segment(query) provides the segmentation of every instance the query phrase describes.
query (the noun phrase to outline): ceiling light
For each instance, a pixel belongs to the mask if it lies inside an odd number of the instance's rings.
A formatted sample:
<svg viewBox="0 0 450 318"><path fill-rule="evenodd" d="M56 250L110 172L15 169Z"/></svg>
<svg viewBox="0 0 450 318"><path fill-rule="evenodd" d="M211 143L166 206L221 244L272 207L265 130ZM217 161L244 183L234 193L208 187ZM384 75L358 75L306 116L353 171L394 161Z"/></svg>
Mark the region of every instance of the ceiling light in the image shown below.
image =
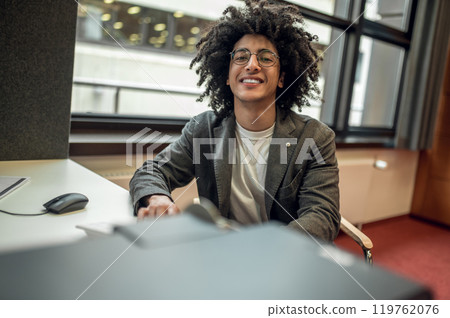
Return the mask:
<svg viewBox="0 0 450 318"><path fill-rule="evenodd" d="M114 22L113 28L116 29L121 29L123 27L123 23L121 22L116 22L115 24Z"/></svg>
<svg viewBox="0 0 450 318"><path fill-rule="evenodd" d="M162 23L158 24L157 23L154 27L154 30L157 31L162 31L166 29L166 24Z"/></svg>
<svg viewBox="0 0 450 318"><path fill-rule="evenodd" d="M140 35L138 34L132 34L129 36L129 40L132 42L135 42L140 40Z"/></svg>
<svg viewBox="0 0 450 318"><path fill-rule="evenodd" d="M107 13L106 13L102 15L101 20L104 21L109 21L111 19L111 15Z"/></svg>
<svg viewBox="0 0 450 318"><path fill-rule="evenodd" d="M137 14L141 11L141 8L138 6L134 6L129 8L128 9L127 11L130 15Z"/></svg>
<svg viewBox="0 0 450 318"><path fill-rule="evenodd" d="M198 34L200 32L200 28L198 27L192 27L190 31L192 35L193 34Z"/></svg>
<svg viewBox="0 0 450 318"><path fill-rule="evenodd" d="M182 18L184 15L185 14L181 11L177 11L173 13L173 16L176 18Z"/></svg>

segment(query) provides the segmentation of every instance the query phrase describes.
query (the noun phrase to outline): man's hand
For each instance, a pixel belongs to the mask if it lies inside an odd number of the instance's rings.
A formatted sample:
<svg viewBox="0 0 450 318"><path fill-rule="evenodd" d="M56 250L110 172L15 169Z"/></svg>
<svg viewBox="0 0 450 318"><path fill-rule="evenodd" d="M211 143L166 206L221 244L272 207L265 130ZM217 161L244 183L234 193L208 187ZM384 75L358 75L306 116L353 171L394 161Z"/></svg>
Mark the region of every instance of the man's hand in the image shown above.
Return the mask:
<svg viewBox="0 0 450 318"><path fill-rule="evenodd" d="M142 219L146 217L158 217L165 213L168 215L178 214L180 211L173 201L172 203L170 198L164 195L151 195L148 200L148 206L140 208L137 215L138 219Z"/></svg>

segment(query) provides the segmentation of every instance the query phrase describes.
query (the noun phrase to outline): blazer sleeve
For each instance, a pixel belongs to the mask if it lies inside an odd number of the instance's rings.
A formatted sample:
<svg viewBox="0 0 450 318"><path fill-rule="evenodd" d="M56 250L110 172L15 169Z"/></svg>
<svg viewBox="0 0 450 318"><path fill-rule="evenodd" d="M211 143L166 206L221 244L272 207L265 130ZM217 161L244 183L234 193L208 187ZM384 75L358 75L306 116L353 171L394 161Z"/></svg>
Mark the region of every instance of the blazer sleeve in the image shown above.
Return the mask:
<svg viewBox="0 0 450 318"><path fill-rule="evenodd" d="M192 143L194 132L196 128L196 121L194 117L185 126L179 139L171 144L162 151L152 160L146 160L142 166L135 173L130 182L130 194L132 199L135 215L141 206L140 200L148 196L156 194L167 195L171 199L171 193L173 189L187 185L194 178L194 170L192 156Z"/></svg>
<svg viewBox="0 0 450 318"><path fill-rule="evenodd" d="M301 231L305 231L315 237L325 241L333 241L338 234L340 226L339 199L339 174L336 156L335 155L335 134L330 128L323 126L318 129L314 137L315 142L323 161L317 160L309 160L305 167L305 171L301 185L297 196L299 203L299 208L297 212L297 219L289 223L288 226Z"/></svg>

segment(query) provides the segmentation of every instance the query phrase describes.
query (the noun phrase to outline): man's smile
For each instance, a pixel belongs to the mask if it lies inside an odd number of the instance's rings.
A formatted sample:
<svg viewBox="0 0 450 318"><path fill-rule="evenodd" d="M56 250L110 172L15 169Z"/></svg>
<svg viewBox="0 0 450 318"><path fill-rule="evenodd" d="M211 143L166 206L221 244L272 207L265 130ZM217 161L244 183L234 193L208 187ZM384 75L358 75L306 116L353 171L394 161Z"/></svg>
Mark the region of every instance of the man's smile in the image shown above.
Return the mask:
<svg viewBox="0 0 450 318"><path fill-rule="evenodd" d="M244 77L240 79L239 82L242 83L247 86L254 86L259 84L264 83L264 80L260 78L256 77Z"/></svg>

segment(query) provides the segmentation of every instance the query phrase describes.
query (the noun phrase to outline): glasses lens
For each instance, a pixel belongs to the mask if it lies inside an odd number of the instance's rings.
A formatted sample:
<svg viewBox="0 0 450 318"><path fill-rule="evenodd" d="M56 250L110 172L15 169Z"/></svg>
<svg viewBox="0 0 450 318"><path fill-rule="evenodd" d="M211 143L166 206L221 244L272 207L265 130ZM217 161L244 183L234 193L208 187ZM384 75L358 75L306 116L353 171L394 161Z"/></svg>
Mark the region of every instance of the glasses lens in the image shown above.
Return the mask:
<svg viewBox="0 0 450 318"><path fill-rule="evenodd" d="M249 61L251 53L247 50L241 49L239 50L238 50L234 53L233 58L234 63L239 64L245 64Z"/></svg>
<svg viewBox="0 0 450 318"><path fill-rule="evenodd" d="M270 66L274 65L276 61L276 57L273 52L269 51L261 51L258 55L258 60L262 67L263 66Z"/></svg>

